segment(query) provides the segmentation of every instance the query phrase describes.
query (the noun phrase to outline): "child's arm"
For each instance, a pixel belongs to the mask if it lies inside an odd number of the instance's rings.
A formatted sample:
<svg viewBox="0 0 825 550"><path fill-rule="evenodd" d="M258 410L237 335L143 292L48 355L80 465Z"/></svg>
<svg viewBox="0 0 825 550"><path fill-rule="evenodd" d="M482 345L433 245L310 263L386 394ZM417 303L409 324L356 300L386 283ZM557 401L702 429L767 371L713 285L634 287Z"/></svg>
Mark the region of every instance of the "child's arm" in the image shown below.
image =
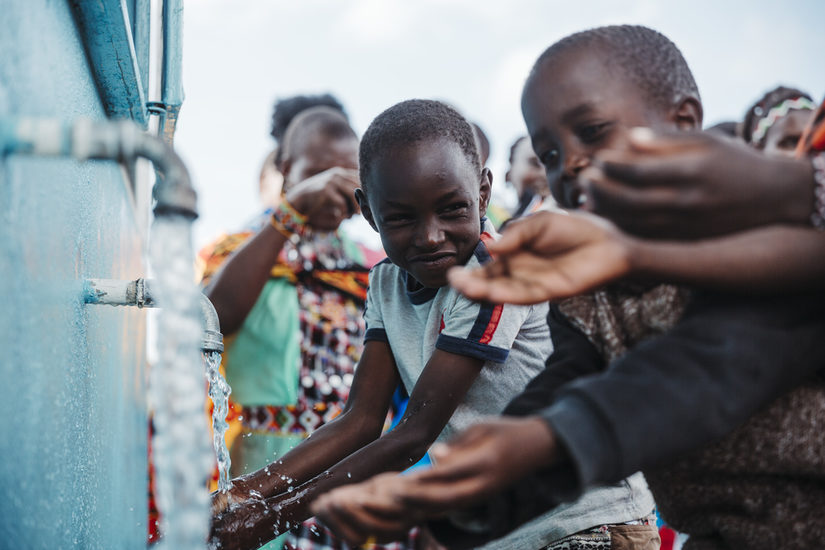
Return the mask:
<svg viewBox="0 0 825 550"><path fill-rule="evenodd" d="M821 295L756 300L722 295L697 296L682 320L668 333L642 342L600 374L576 380L559 391L551 406L519 422L542 417L552 431L557 446L542 470L529 475L496 498L487 500L487 514L498 536L560 503L576 498L586 487L617 481L638 470L661 466L729 433L764 406L821 370L825 360L825 347L821 346L825 329L825 304ZM426 486L420 483L409 489L417 494L426 493ZM419 498L418 505L428 502Z"/></svg>
<svg viewBox="0 0 825 550"><path fill-rule="evenodd" d="M371 535L381 541L397 540L413 526L443 513L476 503L513 483L529 472L553 463L559 451L547 423L535 416L524 419L505 418L487 421L469 428L445 445L434 445L431 451L437 467L403 476L385 475L375 477L365 482L332 491L313 504L313 511L338 535L351 544L361 544ZM573 379L597 373L605 369L605 362L586 336L570 324L552 305L547 319L553 344L553 352L547 360L545 369L528 384L524 391L510 402L503 413L508 416L525 416L534 415L551 403L557 390ZM421 503L415 498L422 493L425 500ZM461 537L466 538L468 533L460 532ZM418 486L423 493L415 492Z"/></svg>
<svg viewBox="0 0 825 550"><path fill-rule="evenodd" d="M534 410L532 416L488 422L471 427L453 441L432 451L439 459L434 468L397 479L376 479L345 494L332 493L320 503L316 511L335 524L350 521L348 531L355 539L371 534L385 534L463 506L480 503L484 519L493 527L488 537L497 538L562 502L575 499L586 487L616 481L635 471L664 464L730 432L767 403L820 370L825 362L825 348L820 344L825 330L825 305L821 296L755 300L715 295L699 297L673 331L639 344L601 374L575 380L558 391L549 407ZM378 495L385 504L383 509L362 498L358 503L359 491L363 496ZM507 490L494 497L490 494L515 481ZM341 514L354 508L358 514ZM355 506L340 499L346 496Z"/></svg>
<svg viewBox="0 0 825 550"><path fill-rule="evenodd" d="M631 131L631 147L626 151L605 150L599 154L596 165L582 172L580 178L588 194L587 208L609 219L627 232L650 238L705 238L770 224L809 224L814 207L814 179L811 161L769 157L741 143L709 133L682 133L656 136L646 128Z"/></svg>
<svg viewBox="0 0 825 550"><path fill-rule="evenodd" d="M230 256L209 284L206 291L218 314L222 331L226 336L238 330L257 300L286 241L286 237L271 224L267 224L261 231ZM359 185L356 171L339 168L333 168L295 185L286 196L286 200L299 212L305 215L309 226L323 230L335 230L343 218L358 210L354 198L354 190Z"/></svg>
<svg viewBox="0 0 825 550"><path fill-rule="evenodd" d="M270 540L293 525L311 516L309 506L318 495L342 485L362 481L380 472L404 469L421 458L444 427L483 367L483 360L447 352L437 349L429 360L412 393L405 413L397 427L381 437L358 449L352 440L358 437L360 402L375 398L353 385L354 394L349 399L357 401L348 413L353 420L345 421L355 430L348 433L349 443L338 442L341 430L333 428L339 420L329 424L284 457L283 464L269 466L279 472L266 483L267 475L261 470L244 482L245 486L259 484L268 498L263 502L256 500L228 510L213 523L213 537L223 544L222 548L250 548ZM356 379L370 377L371 365L378 356L365 351L366 369L359 363ZM284 490L279 474L297 480L293 491L271 496L274 491ZM382 404L385 412L394 386L383 384ZM383 343L379 348L384 359L395 369L389 346ZM368 349L375 349L379 343L369 341ZM309 472L315 472L316 477L308 479Z"/></svg>
<svg viewBox="0 0 825 550"><path fill-rule="evenodd" d="M701 241L644 241L624 234L607 221L587 214L541 212L513 223L501 240L490 244L490 251L498 256L495 262L478 269L453 268L450 273L450 284L472 299L516 303L532 303L561 299L586 292L613 280L625 277L690 285L734 292L783 293L820 289L825 281L825 233L801 226L770 226Z"/></svg>

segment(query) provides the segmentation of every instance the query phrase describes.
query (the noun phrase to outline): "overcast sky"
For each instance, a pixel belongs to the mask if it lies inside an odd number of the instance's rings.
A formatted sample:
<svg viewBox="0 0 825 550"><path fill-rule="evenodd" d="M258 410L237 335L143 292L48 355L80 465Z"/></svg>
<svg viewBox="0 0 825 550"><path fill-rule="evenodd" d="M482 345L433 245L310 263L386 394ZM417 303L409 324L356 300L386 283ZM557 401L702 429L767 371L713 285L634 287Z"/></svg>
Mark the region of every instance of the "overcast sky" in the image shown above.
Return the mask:
<svg viewBox="0 0 825 550"><path fill-rule="evenodd" d="M679 46L693 70L703 98L706 124L741 118L746 108L765 91L781 83L798 87L821 99L825 93L822 53L825 49L825 1L707 1L680 2L659 0L608 1L506 0L191 0L185 3L183 75L186 98L179 117L176 145L192 172L199 194L201 216L195 227L195 244L199 248L222 231L236 230L259 209L256 193L261 162L274 145L268 131L274 99L295 94L333 92L344 104L359 136L377 114L398 101L415 97L446 100L482 126L492 141L490 164L495 177L494 185L502 185L510 143L525 130L519 107L520 89L534 60L548 45L568 34L594 26L624 23L643 24L663 32Z"/></svg>

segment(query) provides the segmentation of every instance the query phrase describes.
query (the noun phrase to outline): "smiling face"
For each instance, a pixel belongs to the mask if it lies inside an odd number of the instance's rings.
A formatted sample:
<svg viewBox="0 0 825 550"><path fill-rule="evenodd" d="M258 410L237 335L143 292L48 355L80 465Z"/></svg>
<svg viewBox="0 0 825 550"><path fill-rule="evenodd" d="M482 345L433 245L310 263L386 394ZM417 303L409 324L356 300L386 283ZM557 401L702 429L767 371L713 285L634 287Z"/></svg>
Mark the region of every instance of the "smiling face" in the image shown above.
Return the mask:
<svg viewBox="0 0 825 550"><path fill-rule="evenodd" d="M776 122L766 133L762 148L765 154L775 156L784 156L793 158L796 146L805 128L813 113L811 110L803 110L795 109L790 111L787 115Z"/></svg>
<svg viewBox="0 0 825 550"><path fill-rule="evenodd" d="M589 166L596 152L603 149L623 149L627 147L627 133L632 127L645 126L658 130L677 127L666 110L648 101L639 87L618 68L607 64L605 55L593 48L581 47L545 60L526 84L522 97L522 110L534 151L544 166L547 182L556 201L565 208L579 208L584 197L577 180L579 172Z"/></svg>
<svg viewBox="0 0 825 550"><path fill-rule="evenodd" d="M466 157L459 145L447 139L423 141L389 150L375 161L365 183L367 194L359 189L356 193L364 216L379 233L386 253L392 262L409 273L423 286L436 288L447 285L446 273L449 268L466 263L471 257L480 237L481 219L485 213L491 185L489 171L485 169L480 173Z"/></svg>

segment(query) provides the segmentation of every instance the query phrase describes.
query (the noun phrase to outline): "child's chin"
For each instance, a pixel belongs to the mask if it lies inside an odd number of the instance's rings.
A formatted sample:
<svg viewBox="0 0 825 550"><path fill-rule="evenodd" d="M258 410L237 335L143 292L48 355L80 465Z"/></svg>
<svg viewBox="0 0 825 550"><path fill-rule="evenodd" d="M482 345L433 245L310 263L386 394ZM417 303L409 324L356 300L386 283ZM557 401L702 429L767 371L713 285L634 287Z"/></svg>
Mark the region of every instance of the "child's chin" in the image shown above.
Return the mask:
<svg viewBox="0 0 825 550"><path fill-rule="evenodd" d="M442 273L435 274L431 273L413 273L414 278L422 285L429 288L440 288L448 285L446 270Z"/></svg>

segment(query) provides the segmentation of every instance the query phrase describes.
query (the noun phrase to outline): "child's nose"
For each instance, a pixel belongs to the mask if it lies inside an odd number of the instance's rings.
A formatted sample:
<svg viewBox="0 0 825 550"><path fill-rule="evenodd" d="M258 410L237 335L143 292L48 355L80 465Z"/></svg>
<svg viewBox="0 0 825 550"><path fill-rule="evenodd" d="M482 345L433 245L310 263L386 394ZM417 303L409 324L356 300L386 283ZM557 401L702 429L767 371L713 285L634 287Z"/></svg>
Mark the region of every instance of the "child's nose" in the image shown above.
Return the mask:
<svg viewBox="0 0 825 550"><path fill-rule="evenodd" d="M417 233L416 246L419 248L432 249L438 247L444 240L444 233L440 225L434 221L426 223L422 223L418 232Z"/></svg>
<svg viewBox="0 0 825 550"><path fill-rule="evenodd" d="M564 174L566 178L577 178L578 175L582 170L590 165L590 156L583 154L575 154L569 156L564 168Z"/></svg>

